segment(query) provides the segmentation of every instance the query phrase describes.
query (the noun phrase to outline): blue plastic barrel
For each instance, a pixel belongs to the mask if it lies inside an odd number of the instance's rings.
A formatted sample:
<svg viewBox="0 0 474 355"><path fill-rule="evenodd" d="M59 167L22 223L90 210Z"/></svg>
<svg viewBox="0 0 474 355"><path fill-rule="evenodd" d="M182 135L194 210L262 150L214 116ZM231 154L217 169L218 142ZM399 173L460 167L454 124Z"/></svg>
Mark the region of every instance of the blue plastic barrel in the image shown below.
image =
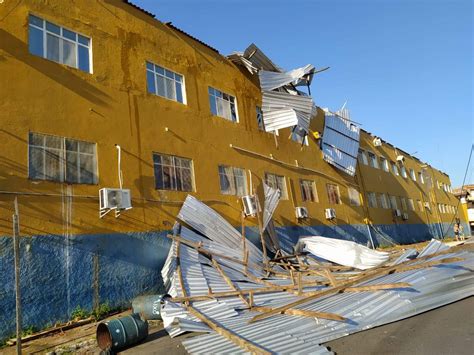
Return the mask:
<svg viewBox="0 0 474 355"><path fill-rule="evenodd" d="M138 314L133 314L131 315L103 322L98 325L96 335L98 346L103 350L117 350L140 342L148 336L148 324L146 320L142 320Z"/></svg>
<svg viewBox="0 0 474 355"><path fill-rule="evenodd" d="M133 313L139 314L142 319L149 320L160 320L161 318L160 312L162 300L166 297L171 297L168 295L161 295L146 295L137 297L132 301L132 305Z"/></svg>

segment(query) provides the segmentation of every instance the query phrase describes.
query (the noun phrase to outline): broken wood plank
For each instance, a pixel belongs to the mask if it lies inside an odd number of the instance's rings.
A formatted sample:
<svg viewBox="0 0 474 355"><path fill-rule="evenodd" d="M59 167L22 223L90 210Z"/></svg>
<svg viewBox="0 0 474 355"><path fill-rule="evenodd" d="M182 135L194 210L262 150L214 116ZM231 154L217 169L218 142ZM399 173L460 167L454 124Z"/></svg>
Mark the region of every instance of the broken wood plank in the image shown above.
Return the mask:
<svg viewBox="0 0 474 355"><path fill-rule="evenodd" d="M319 318L338 321L346 321L347 319L337 314L324 312L306 310L294 309L289 309L284 311L284 314L289 315L302 316L304 317ZM260 312L267 312L272 309L271 307L259 306L253 306L252 310Z"/></svg>
<svg viewBox="0 0 474 355"><path fill-rule="evenodd" d="M391 273L396 272L397 269L401 269L408 264L411 260L408 261L394 266L388 267L381 267L367 273L360 277L357 277L346 282L337 287L328 288L328 289L316 292L299 300L295 301L283 306L274 309L270 311L256 316L252 318L249 322L250 323L260 320L265 319L275 314L283 312L287 309L292 308L324 296L329 295L343 291L351 286L356 285L363 282L371 280L375 277L386 275ZM448 258L446 262L451 262L453 258L449 258ZM456 261L460 258L454 258ZM443 263L441 259L439 263Z"/></svg>
<svg viewBox="0 0 474 355"><path fill-rule="evenodd" d="M213 265L217 270L221 276L232 290L240 293L238 295L244 304L245 304L249 306L249 303L242 294L233 283L231 279L226 275L224 271L215 259L214 258L211 260Z"/></svg>
<svg viewBox="0 0 474 355"><path fill-rule="evenodd" d="M217 333L221 335L227 339L231 341L242 349L246 351L250 352L254 354L266 354L270 355L271 353L263 348L249 341L221 326L207 317L192 306L188 306L187 311L200 320L208 326Z"/></svg>

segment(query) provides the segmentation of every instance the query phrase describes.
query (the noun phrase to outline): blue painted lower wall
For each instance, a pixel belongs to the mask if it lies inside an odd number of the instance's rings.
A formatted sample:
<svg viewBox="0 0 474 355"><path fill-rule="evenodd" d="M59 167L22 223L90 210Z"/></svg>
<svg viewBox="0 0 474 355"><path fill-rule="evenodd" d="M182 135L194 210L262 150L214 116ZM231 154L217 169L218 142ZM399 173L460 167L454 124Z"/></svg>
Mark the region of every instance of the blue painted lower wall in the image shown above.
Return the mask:
<svg viewBox="0 0 474 355"><path fill-rule="evenodd" d="M70 318L71 313L77 306L89 310L102 303L108 303L111 307L128 306L133 298L137 295L164 291L160 271L167 254L170 244L165 232L155 232L66 236L58 235L48 235L21 238L21 296L24 328L34 326L39 329ZM0 340L4 340L15 333L15 301L14 278L13 245L11 237L0 237ZM293 226L276 228L283 247L290 248L297 241L299 236L310 235L319 235L355 241L364 245L369 245L369 233L366 225L344 225L340 226ZM392 242L402 244L424 241L441 235L439 224L428 225L420 224L405 224L401 225L378 225L371 228L371 234L375 244L381 246L388 245ZM246 236L258 246L260 237L254 228L246 228ZM449 225L442 225L443 231L448 230ZM446 235L453 235L452 228ZM470 230L466 224L464 231Z"/></svg>

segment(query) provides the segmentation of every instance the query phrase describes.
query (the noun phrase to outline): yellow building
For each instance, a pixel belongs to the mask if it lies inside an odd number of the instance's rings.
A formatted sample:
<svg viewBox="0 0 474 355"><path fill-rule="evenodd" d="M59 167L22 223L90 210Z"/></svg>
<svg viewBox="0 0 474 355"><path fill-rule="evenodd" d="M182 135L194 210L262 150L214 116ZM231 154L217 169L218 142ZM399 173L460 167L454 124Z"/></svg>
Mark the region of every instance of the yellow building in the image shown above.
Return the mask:
<svg viewBox="0 0 474 355"><path fill-rule="evenodd" d="M0 338L7 337L15 326L11 311L14 307L12 247L11 232L15 198L19 205L24 326L40 326L68 317L75 307L91 308L106 302L113 306L124 304L137 294L155 291L161 287L160 269L169 245L166 236L185 197L190 193L215 209L237 228L241 228L242 205L241 196L257 193L263 202L262 181L281 189L282 198L274 215L276 231L283 242L294 243L300 235L318 235L355 240L367 245L371 237L376 245L414 242L452 234L449 228L457 201L450 191L449 176L365 131L360 131L360 154L355 177L350 176L324 161L319 141L310 136L303 145L290 139L292 128L280 129L277 135L263 131L257 108L263 104L258 77L209 46L170 24L164 24L145 11L125 1L56 1L3 2L0 6L0 112L2 125L0 131L0 249L2 284L0 303ZM121 185L131 193L131 209L122 211L118 219L111 212L99 219L99 188L117 188ZM324 133L325 110L318 108L310 123L311 131ZM257 241L257 221L252 217L244 221L249 239ZM294 210L300 206L307 207L309 218L297 220ZM325 216L327 208L334 208L336 217L328 220ZM120 149L122 176L118 175L118 154Z"/></svg>

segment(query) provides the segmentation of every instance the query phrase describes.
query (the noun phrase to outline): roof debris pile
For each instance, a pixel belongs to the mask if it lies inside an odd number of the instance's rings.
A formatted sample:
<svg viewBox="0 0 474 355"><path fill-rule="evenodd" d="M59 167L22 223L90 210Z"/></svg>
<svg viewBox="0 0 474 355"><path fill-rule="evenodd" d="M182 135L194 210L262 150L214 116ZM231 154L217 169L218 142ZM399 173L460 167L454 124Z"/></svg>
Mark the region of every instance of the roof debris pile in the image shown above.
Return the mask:
<svg viewBox="0 0 474 355"><path fill-rule="evenodd" d="M258 73L262 95L262 109L264 126L265 132L274 132L279 129L293 127L293 133L297 134L303 138L308 134L310 119L315 113L316 108L311 97L297 88L300 86L310 86L313 76L317 71L313 65L308 64L303 67L285 72L271 61L255 44L252 44L242 53L237 52L230 55L229 59L235 63L244 67L253 75Z"/></svg>
<svg viewBox="0 0 474 355"><path fill-rule="evenodd" d="M348 245L339 250L342 255L334 258L335 245L329 247L328 238L308 237L300 239L307 249L315 253L317 257L305 252L299 252L289 255L279 252L272 260L266 260L262 252L212 209L192 196L188 196L178 216L180 223L175 225L171 248L162 275L171 297L163 300L161 312L165 327L172 337L187 332L206 333L182 341L188 353L247 353L330 353L321 343L356 332L411 316L474 294L474 258L471 253L450 248L435 239L417 255L413 249L401 254L380 253L375 256L355 246L356 252ZM351 264L365 270L361 271L349 266L338 265L327 261L332 260Z"/></svg>

